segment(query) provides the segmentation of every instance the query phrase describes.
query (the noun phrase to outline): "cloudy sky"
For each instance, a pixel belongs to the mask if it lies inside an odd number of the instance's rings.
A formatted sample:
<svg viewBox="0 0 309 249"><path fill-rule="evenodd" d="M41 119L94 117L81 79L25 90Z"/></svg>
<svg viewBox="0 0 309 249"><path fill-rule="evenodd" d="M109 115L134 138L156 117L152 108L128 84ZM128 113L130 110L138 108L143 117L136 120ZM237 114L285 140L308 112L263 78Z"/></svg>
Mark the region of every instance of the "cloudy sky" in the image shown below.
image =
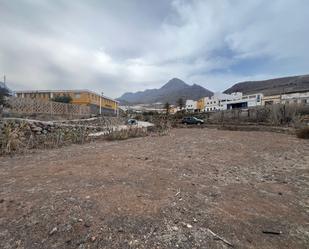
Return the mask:
<svg viewBox="0 0 309 249"><path fill-rule="evenodd" d="M134 91L159 87L173 77L178 77L191 84L196 83L214 91L220 91L239 81L248 80L265 79L273 77L303 74L309 74L309 29L308 22L309 0L169 0L14 0L0 0L0 74L6 74L10 87L16 90L27 89L87 89L104 92L107 96L116 97L127 91Z"/></svg>

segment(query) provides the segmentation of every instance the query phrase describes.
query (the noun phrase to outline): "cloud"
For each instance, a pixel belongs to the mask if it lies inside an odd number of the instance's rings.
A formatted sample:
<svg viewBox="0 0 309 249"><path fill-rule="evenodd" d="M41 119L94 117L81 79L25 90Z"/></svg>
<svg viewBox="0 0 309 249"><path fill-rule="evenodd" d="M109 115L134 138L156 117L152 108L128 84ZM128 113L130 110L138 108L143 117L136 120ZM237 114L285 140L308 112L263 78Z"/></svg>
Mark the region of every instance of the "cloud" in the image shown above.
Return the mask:
<svg viewBox="0 0 309 249"><path fill-rule="evenodd" d="M12 88L17 89L33 89L86 88L97 91L104 91L108 96L116 97L126 91L135 91L153 87L159 87L172 77L178 77L190 83L198 83L214 91L223 90L238 81L308 73L309 52L307 46L309 39L306 23L306 15L309 9L309 2L305 0L286 1L282 0L267 1L263 0L250 1L230 0L213 1L201 0L186 1L182 0L167 1L163 0L150 2L134 0L130 1L84 1L62 0L50 1L28 0L15 1L3 0L0 4L0 26L2 33L0 40L0 73L5 73Z"/></svg>

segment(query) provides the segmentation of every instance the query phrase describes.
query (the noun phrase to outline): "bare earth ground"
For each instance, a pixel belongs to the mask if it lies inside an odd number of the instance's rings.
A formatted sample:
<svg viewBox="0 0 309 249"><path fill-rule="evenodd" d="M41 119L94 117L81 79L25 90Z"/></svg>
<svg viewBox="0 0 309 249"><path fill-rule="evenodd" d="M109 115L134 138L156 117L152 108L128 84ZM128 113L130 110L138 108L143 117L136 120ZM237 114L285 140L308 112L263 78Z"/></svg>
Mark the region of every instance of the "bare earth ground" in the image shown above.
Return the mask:
<svg viewBox="0 0 309 249"><path fill-rule="evenodd" d="M123 141L106 142L100 141L82 145L76 145L54 150L39 151L33 154L1 158L0 167L0 248L197 248L231 248L228 244L216 238L208 229L233 244L235 248L285 248L294 249L309 248L309 178L309 142L289 135L261 132L222 131L211 129L174 129L169 136L140 138ZM279 235L265 234L262 230L283 232Z"/></svg>

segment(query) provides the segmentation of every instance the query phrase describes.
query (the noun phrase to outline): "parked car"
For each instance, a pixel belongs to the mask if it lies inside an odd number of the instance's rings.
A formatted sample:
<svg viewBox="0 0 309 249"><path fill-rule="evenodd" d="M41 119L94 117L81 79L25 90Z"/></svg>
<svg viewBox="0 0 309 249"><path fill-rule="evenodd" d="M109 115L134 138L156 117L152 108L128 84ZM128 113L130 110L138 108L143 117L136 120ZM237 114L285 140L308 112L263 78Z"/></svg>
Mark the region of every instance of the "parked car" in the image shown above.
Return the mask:
<svg viewBox="0 0 309 249"><path fill-rule="evenodd" d="M187 125L191 124L195 124L199 125L204 124L204 120L196 118L197 117L185 117L184 119L183 117L182 124L189 124Z"/></svg>
<svg viewBox="0 0 309 249"><path fill-rule="evenodd" d="M130 119L128 120L127 120L126 124L129 125L137 125L138 123L136 119Z"/></svg>

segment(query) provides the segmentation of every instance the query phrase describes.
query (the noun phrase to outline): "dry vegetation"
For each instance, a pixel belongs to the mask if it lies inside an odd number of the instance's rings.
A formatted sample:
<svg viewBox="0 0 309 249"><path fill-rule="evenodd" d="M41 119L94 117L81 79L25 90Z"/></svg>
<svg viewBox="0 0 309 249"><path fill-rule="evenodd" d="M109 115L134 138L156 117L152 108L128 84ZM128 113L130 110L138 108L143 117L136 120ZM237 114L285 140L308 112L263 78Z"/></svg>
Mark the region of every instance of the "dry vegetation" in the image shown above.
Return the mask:
<svg viewBox="0 0 309 249"><path fill-rule="evenodd" d="M298 138L307 139L309 139L309 127L304 127L306 128L302 128L296 131L298 132L296 133Z"/></svg>

